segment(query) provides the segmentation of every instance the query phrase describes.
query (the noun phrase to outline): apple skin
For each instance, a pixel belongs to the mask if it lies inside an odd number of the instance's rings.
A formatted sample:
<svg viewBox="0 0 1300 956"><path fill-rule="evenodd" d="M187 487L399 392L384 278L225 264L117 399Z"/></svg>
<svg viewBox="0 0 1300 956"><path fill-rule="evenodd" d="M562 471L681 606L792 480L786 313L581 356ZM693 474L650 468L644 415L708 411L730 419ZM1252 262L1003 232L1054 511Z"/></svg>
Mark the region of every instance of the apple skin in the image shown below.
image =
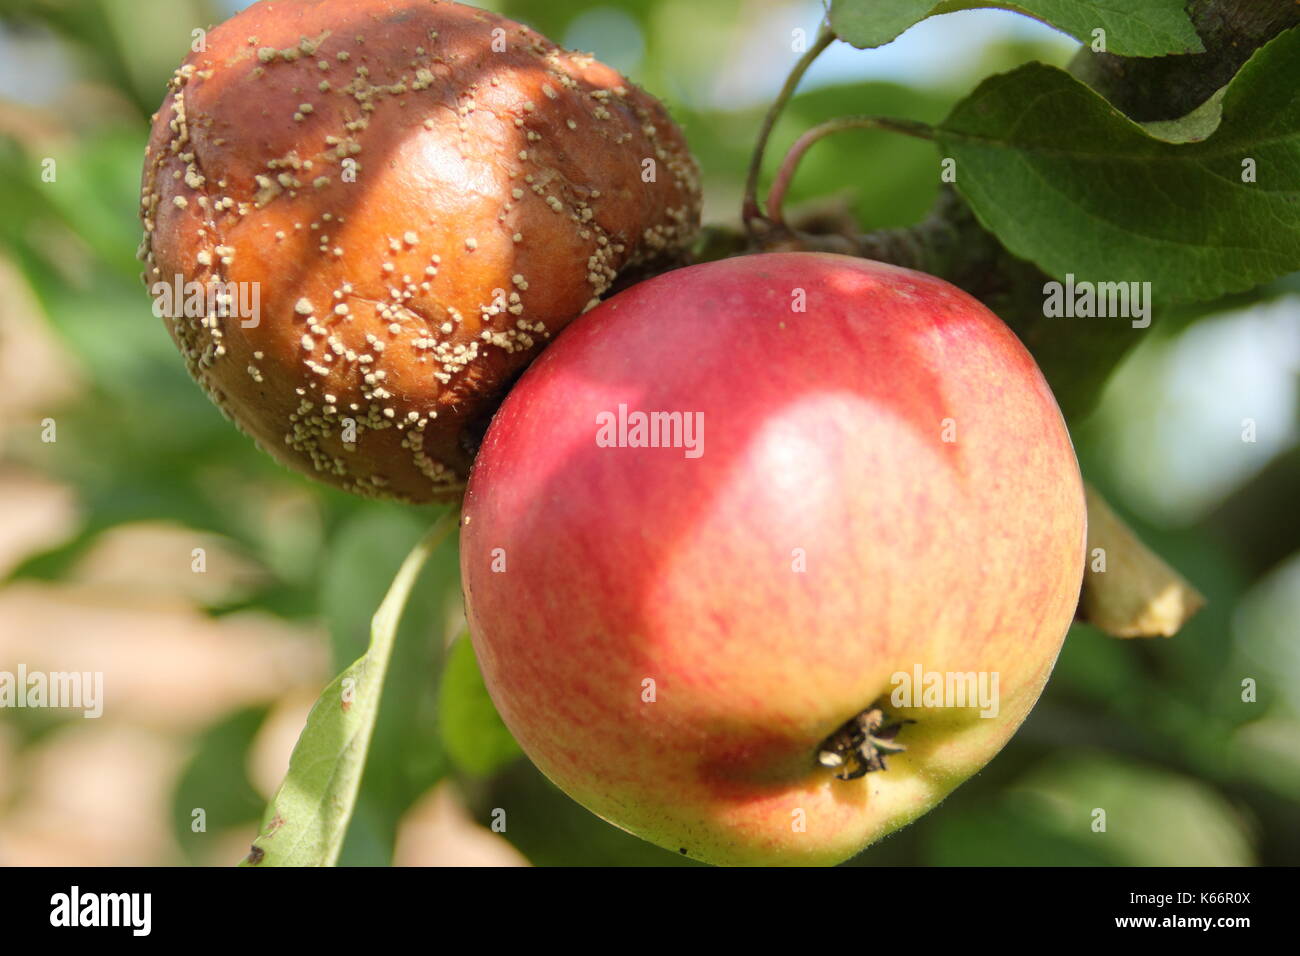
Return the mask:
<svg viewBox="0 0 1300 956"><path fill-rule="evenodd" d="M673 271L627 289L575 322L525 373L494 418L473 469L464 505L461 564L471 634L489 693L523 750L557 786L600 817L673 852L724 865L835 864L925 813L999 752L1040 696L1076 608L1085 561L1085 498L1073 447L1055 400L1034 361L1009 329L974 298L936 277L875 262L828 254L776 253L720 261ZM896 737L908 751L887 757L887 769L845 782L817 763L821 743L847 720L879 701L893 718L912 718ZM703 454L693 459L680 448L599 447L597 417L622 405L634 411L703 412ZM980 717L978 708L891 707L892 675L924 671L997 673L1001 705L996 717Z"/></svg>

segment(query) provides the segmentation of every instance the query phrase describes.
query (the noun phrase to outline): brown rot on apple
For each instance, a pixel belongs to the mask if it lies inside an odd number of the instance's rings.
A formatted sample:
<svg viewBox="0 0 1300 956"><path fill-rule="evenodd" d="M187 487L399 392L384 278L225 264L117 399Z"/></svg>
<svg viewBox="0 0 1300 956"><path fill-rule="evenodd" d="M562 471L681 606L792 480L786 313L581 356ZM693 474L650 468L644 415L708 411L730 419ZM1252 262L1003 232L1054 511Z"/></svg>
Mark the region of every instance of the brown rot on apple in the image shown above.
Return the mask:
<svg viewBox="0 0 1300 956"><path fill-rule="evenodd" d="M456 3L427 0L262 0L216 28L175 73L149 138L142 192L144 277L193 376L229 416L280 461L315 478L356 493L422 502L459 494L484 424L514 377L555 334L631 272L643 274L673 263L697 230L700 198L697 168L678 129L659 102L589 55L566 52L535 32L500 16Z"/></svg>

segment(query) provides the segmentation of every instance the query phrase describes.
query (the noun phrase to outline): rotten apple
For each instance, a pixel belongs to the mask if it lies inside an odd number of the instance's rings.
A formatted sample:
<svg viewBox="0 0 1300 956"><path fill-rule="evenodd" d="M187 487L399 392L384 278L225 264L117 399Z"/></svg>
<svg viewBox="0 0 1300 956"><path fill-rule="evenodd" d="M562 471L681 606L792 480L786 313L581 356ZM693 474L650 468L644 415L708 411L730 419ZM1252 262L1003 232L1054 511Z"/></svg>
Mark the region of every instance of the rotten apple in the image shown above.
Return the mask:
<svg viewBox="0 0 1300 956"><path fill-rule="evenodd" d="M558 331L628 276L667 267L693 239L700 210L699 174L680 131L659 102L589 55L565 51L525 26L468 5L424 0L262 0L210 31L173 75L147 147L141 197L143 276L191 373L226 414L281 462L324 482L359 494L418 502L459 497L483 426L516 375ZM201 289L181 311L169 289Z"/></svg>

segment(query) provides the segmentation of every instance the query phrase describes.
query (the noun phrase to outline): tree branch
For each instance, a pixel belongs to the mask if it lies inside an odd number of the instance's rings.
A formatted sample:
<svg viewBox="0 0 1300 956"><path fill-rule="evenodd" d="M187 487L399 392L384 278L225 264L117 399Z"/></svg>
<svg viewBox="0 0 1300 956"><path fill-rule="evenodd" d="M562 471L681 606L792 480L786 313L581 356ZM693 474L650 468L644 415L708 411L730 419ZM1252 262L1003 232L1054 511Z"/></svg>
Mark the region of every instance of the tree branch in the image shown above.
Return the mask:
<svg viewBox="0 0 1300 956"><path fill-rule="evenodd" d="M944 187L927 218L913 227L861 233L800 231L776 230L754 235L759 247L767 251L790 250L826 251L870 258L924 271L942 277L977 297L1012 327L1036 358L1068 419L1077 420L1092 410L1102 386L1123 356L1141 338L1127 325L1076 322L1068 335L1061 335L1060 320L1043 316L1043 285L1051 279L1032 264L1009 254L992 234L982 228L965 202L949 187ZM1070 71L1132 117L1144 120L1182 117L1228 81L1255 50L1283 31L1300 24L1300 3L1253 0L1193 0L1190 11L1206 53L1141 59L1080 51Z"/></svg>

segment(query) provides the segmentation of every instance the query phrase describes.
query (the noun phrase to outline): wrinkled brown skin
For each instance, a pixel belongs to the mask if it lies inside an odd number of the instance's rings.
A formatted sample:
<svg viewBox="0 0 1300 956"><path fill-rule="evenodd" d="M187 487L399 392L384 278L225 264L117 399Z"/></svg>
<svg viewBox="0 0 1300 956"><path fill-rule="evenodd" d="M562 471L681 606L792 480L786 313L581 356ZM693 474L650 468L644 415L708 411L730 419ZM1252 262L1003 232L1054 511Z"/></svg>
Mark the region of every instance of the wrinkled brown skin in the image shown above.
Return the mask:
<svg viewBox="0 0 1300 956"><path fill-rule="evenodd" d="M526 27L473 7L431 0L277 0L258 3L208 33L205 52L192 54L174 76L149 138L142 192L144 280L260 283L260 322L246 329L238 316L165 318L191 372L228 416L285 464L350 492L417 502L456 497L462 489L479 433L514 377L551 338L608 290L620 273L676 261L699 227L699 173L680 131L659 102L589 56L566 52ZM356 443L343 444L347 419L355 421ZM655 181L643 179L651 159Z"/></svg>

